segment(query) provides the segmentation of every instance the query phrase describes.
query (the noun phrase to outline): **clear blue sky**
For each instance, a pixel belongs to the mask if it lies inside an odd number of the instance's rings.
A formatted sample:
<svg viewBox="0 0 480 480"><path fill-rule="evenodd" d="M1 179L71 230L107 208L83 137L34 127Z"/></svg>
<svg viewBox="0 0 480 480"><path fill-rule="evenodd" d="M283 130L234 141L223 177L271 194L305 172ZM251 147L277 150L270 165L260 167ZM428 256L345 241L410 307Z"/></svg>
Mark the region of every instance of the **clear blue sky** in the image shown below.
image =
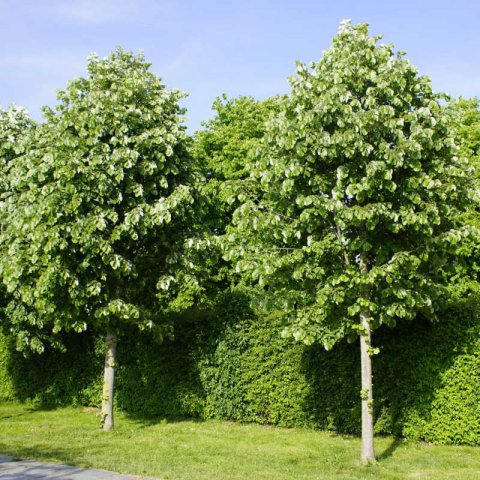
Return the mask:
<svg viewBox="0 0 480 480"><path fill-rule="evenodd" d="M340 20L350 18L354 23L369 22L373 34L383 33L386 42L393 42L422 72L430 76L436 89L457 96L480 96L480 0L315 0L257 0L223 1L203 0L0 0L0 104L4 107L13 102L26 107L37 120L41 105L55 105L55 89L63 88L69 79L85 74L86 55L95 50L103 57L118 45L133 51L144 50L147 59L153 63L153 71L162 77L167 85L188 92L190 96L184 103L188 110L190 131L198 128L201 121L212 116L211 105L215 97L224 92L231 96L243 94L261 98L288 91L287 77L294 73L295 60L310 61L319 59L335 34Z"/></svg>

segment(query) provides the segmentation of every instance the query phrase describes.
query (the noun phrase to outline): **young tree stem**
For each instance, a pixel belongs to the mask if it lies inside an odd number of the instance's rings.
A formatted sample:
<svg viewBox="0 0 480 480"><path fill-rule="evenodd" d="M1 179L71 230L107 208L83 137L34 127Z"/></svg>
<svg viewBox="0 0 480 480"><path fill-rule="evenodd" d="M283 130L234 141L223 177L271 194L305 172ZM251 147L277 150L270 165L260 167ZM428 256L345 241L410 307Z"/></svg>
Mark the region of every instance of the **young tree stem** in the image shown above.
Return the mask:
<svg viewBox="0 0 480 480"><path fill-rule="evenodd" d="M369 319L370 315L365 312L360 312L360 319L362 327L362 332L360 336L361 372L362 430L362 437L361 460L364 464L375 461L374 444L373 419L373 402L372 379L372 363L369 348L371 345L371 331ZM360 257L360 269L362 274L368 273L368 266L365 252L361 252Z"/></svg>
<svg viewBox="0 0 480 480"><path fill-rule="evenodd" d="M115 367L117 336L115 333L108 332L105 339L106 345L106 349L104 371L103 396L102 397L102 427L104 431L109 431L113 429L114 425L113 407L114 399L114 389Z"/></svg>

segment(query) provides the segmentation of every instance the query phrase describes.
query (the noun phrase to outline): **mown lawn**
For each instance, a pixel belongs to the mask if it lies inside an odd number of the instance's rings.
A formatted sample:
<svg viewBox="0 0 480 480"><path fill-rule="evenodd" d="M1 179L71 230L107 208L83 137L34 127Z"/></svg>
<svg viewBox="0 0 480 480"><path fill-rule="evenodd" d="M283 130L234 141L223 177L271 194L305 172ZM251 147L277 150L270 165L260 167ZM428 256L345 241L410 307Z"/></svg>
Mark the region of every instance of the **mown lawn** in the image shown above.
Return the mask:
<svg viewBox="0 0 480 480"><path fill-rule="evenodd" d="M375 443L379 459L376 464L364 467L358 461L360 442L358 438L335 435L331 433L300 429L288 429L239 424L220 421L168 420L140 420L117 414L115 432L105 433L98 429L98 419L91 410L75 408L42 409L28 404L0 403L0 452L20 458L30 458L88 467L93 467L169 480L190 479L288 480L295 479L480 479L480 448L468 447L442 447L410 442L403 442L390 438L378 438Z"/></svg>

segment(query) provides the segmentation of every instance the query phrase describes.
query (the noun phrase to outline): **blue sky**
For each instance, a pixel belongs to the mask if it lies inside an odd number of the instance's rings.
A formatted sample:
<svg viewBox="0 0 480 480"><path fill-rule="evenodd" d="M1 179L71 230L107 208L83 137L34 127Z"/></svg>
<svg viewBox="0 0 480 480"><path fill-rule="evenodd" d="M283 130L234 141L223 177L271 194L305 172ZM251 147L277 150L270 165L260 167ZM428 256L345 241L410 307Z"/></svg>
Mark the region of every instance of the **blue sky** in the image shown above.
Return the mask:
<svg viewBox="0 0 480 480"><path fill-rule="evenodd" d="M200 122L212 116L211 105L216 96L224 92L229 96L246 95L262 98L288 91L287 77L294 73L296 59L306 62L319 59L335 34L340 20L350 18L354 23L369 22L373 34L383 33L385 42L393 42L425 74L430 76L436 89L457 96L480 96L480 0L416 0L344 0L250 1L136 0L0 0L0 104L4 107L13 102L26 107L36 119L40 118L40 105L55 105L55 89L63 88L69 79L85 74L86 56L94 50L104 57L118 45L133 51L144 50L154 72L161 76L167 85L190 93L184 104L188 110L190 131L200 127Z"/></svg>

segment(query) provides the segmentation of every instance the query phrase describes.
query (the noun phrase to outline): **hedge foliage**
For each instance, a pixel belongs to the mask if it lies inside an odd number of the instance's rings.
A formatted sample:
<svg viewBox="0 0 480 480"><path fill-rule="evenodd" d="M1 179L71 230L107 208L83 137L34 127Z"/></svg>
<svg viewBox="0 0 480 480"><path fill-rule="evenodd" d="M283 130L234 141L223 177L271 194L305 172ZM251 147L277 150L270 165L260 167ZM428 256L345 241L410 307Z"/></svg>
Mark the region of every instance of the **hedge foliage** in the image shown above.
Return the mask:
<svg viewBox="0 0 480 480"><path fill-rule="evenodd" d="M202 418L218 418L283 426L303 426L353 433L360 432L360 383L358 345L343 342L327 353L319 346L308 347L280 336L280 315L257 315L248 308L246 299L239 294L226 296L214 312L194 312L177 320L176 340L159 345L143 334L128 334L119 344L116 406L134 416L192 416ZM377 332L375 344L381 346L381 353L374 358L374 388L376 399L376 432L443 444L480 445L480 316L477 302L470 301L448 308L437 325L418 320L397 326L396 330L382 329ZM66 338L67 354L51 351L26 358L14 351L7 338L0 337L0 399L32 399L38 402L97 406L101 400L102 342L88 333Z"/></svg>

